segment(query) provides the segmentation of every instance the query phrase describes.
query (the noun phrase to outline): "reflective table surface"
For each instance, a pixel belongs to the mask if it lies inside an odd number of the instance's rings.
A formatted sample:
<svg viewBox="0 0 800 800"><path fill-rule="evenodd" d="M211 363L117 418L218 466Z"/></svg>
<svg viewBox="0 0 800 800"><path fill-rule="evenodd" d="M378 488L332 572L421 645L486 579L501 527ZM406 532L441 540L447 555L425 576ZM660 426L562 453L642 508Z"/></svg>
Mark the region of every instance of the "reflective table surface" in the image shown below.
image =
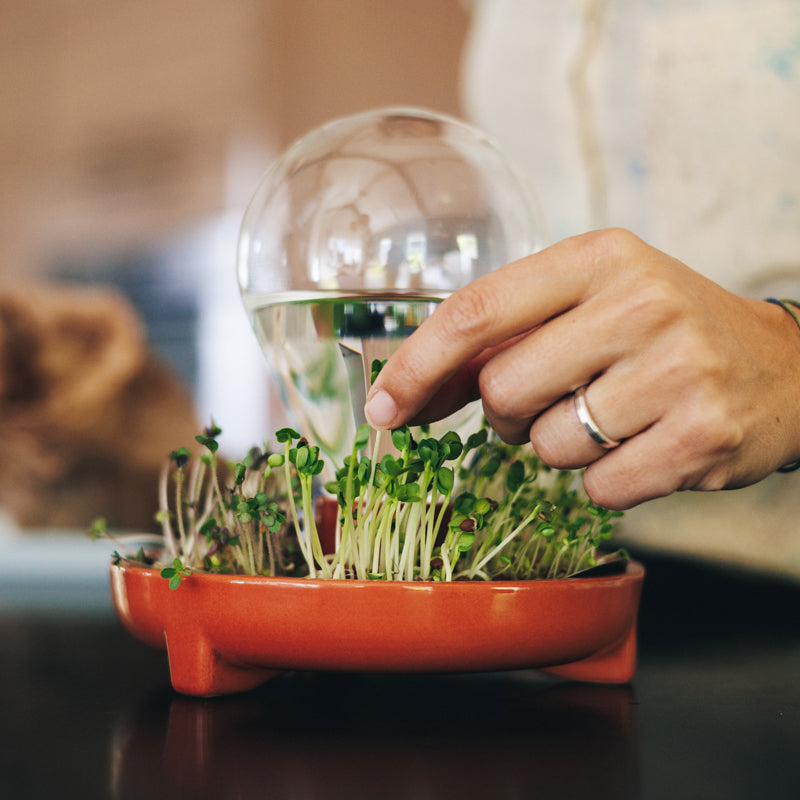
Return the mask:
<svg viewBox="0 0 800 800"><path fill-rule="evenodd" d="M0 798L262 798L326 800L330 798L613 798L800 799L800 587L676 560L641 556L648 571L640 619L640 666L631 686L595 686L561 682L531 671L472 675L376 675L291 672L250 693L204 701L176 695L169 686L166 654L137 643L121 628L111 612L6 608L0 612Z"/></svg>

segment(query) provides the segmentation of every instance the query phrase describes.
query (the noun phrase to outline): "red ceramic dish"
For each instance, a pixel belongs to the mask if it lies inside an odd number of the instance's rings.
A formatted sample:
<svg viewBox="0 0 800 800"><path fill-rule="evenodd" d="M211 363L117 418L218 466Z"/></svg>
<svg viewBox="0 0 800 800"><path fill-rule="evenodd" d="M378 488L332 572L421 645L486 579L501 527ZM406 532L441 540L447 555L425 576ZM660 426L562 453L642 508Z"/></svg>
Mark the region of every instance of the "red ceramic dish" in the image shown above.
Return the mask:
<svg viewBox="0 0 800 800"><path fill-rule="evenodd" d="M118 613L127 630L147 644L167 650L172 684L177 692L198 696L212 696L251 689L285 670L328 670L370 672L459 672L539 668L576 680L624 684L633 677L636 660L636 620L644 572L642 566L632 561L622 575L525 582L414 582L344 581L196 574L187 577L175 591L157 570L123 563L111 568L112 593Z"/></svg>

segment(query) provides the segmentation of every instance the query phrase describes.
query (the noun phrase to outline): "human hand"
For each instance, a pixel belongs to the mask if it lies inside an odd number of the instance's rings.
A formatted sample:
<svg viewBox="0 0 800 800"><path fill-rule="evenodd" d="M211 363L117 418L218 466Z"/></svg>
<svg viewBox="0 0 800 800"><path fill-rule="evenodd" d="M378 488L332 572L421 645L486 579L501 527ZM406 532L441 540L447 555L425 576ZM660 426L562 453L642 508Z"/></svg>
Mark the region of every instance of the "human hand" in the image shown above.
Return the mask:
<svg viewBox="0 0 800 800"><path fill-rule="evenodd" d="M586 468L583 483L593 502L618 510L683 489L712 490L750 485L800 455L800 331L788 314L773 304L736 296L624 230L605 230L577 236L490 273L450 296L389 360L368 393L366 416L374 427L389 428L441 418L480 396L487 420L505 441L518 444L530 439L539 456L554 468ZM605 436L622 444L607 450L591 439L577 415L574 393L583 385L590 416Z"/></svg>

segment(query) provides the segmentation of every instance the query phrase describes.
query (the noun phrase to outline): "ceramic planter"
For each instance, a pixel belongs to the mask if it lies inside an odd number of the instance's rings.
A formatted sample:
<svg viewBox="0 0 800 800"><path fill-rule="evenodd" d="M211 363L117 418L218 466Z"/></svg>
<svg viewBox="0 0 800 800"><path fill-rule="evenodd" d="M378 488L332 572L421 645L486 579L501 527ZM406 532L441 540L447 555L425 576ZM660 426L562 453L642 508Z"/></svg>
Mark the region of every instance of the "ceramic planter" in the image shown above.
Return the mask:
<svg viewBox="0 0 800 800"><path fill-rule="evenodd" d="M521 582L394 582L191 574L173 591L158 570L125 563L110 568L113 599L120 618L129 631L146 644L167 650L172 684L177 692L197 696L211 696L249 690L285 670L325 670L371 672L461 672L538 668L570 679L606 683L626 683L633 677L636 660L636 620L644 572L642 565L631 561L622 575Z"/></svg>

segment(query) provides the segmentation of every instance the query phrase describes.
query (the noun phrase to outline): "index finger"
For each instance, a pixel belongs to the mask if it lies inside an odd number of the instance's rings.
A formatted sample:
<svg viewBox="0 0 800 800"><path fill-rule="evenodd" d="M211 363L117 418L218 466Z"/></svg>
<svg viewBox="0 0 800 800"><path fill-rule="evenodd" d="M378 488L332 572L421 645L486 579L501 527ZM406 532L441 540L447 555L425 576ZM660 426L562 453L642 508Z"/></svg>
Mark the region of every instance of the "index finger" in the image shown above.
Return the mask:
<svg viewBox="0 0 800 800"><path fill-rule="evenodd" d="M445 299L435 311L400 347L388 361L371 388L367 398L366 417L373 427L394 428L402 425L423 409L444 383L479 354L537 327L549 319L575 306L590 294L599 261L598 238L595 234L585 234L558 243L538 253L511 263L478 279Z"/></svg>

